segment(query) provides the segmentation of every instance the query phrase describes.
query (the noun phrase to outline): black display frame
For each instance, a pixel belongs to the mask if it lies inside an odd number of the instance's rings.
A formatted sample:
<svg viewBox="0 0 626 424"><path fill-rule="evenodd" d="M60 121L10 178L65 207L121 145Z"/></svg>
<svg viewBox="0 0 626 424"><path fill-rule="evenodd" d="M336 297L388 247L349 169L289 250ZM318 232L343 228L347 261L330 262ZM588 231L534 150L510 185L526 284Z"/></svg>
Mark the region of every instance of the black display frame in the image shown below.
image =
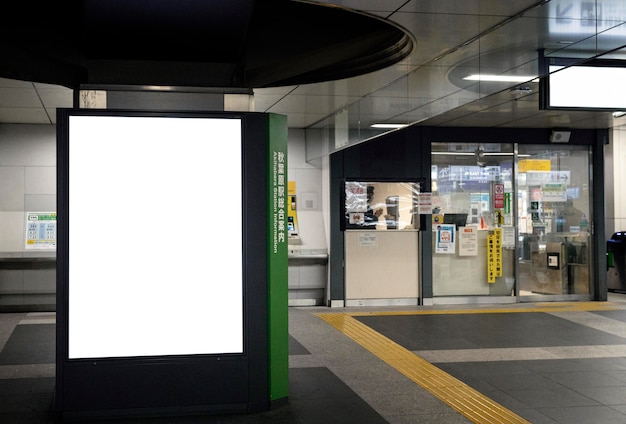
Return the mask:
<svg viewBox="0 0 626 424"><path fill-rule="evenodd" d="M576 67L579 66L605 68L626 68L626 61L617 59L609 59L591 58L591 59L560 57L549 57L543 55L543 50L540 50L539 61L539 110L546 110L583 111L601 111L610 112L622 109L611 107L606 108L585 106L576 107L560 106L551 105L550 82L551 75L550 70L550 66ZM576 91L576 86L571 88ZM581 80L581 84L587 83Z"/></svg>
<svg viewBox="0 0 626 424"><path fill-rule="evenodd" d="M58 213L56 379L54 411L63 418L92 418L133 415L148 416L156 415L262 411L269 409L268 364L268 334L267 233L259 230L259 222L267 222L267 194L268 186L266 162L268 139L268 114L257 113L137 111L133 110L57 109L57 209ZM242 148L242 228L243 326L244 348L242 354L210 354L84 359L68 359L68 307L69 303L68 276L70 255L69 238L69 171L70 167L69 128L71 116L112 116L190 118L237 118L241 120ZM102 266L112 266L112 262L103 257Z"/></svg>

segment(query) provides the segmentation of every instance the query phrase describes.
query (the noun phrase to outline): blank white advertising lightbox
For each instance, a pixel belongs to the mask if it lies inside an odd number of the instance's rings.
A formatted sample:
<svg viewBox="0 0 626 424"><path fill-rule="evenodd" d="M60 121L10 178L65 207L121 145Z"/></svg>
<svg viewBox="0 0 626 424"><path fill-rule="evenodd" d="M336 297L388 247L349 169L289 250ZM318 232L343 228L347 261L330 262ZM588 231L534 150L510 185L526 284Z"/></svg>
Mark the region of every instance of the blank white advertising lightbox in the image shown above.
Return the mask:
<svg viewBox="0 0 626 424"><path fill-rule="evenodd" d="M585 66L576 65L568 67L550 65L549 70L549 106L554 107L592 109L604 109L623 110L626 106L626 86L624 82L626 78L626 69L619 67Z"/></svg>
<svg viewBox="0 0 626 424"><path fill-rule="evenodd" d="M71 116L69 122L69 333L69 359L148 356L243 353L242 190L242 135L240 118L225 118L128 116Z"/></svg>

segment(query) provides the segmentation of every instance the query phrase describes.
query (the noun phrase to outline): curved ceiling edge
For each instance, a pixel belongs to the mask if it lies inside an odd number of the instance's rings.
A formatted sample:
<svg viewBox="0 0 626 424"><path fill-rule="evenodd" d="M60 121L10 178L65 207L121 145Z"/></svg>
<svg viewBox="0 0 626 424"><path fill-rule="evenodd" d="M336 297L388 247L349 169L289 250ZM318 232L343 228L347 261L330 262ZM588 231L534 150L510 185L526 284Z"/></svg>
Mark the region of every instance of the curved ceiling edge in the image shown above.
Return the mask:
<svg viewBox="0 0 626 424"><path fill-rule="evenodd" d="M76 89L82 85L141 85L258 88L329 81L360 75L387 67L407 57L415 45L412 35L392 22L363 13L335 6L296 0L191 0L148 2L141 0L126 0L122 2L110 2L98 0L82 0L70 2L36 2L34 7L3 11L6 21L16 21L27 12L35 23L26 28L29 37L14 37L9 28L0 29L3 51L0 61L0 77L61 85Z"/></svg>

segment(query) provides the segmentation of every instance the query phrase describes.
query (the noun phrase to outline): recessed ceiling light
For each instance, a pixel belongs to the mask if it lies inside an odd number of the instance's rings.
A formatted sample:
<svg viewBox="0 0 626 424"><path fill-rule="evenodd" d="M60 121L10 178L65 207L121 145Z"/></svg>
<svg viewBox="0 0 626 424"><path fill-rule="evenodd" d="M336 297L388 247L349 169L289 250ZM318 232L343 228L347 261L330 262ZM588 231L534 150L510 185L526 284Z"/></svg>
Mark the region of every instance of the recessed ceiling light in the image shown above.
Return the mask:
<svg viewBox="0 0 626 424"><path fill-rule="evenodd" d="M378 123L370 125L372 128L385 129L394 129L403 128L407 126L408 126L408 124L404 124L384 123Z"/></svg>
<svg viewBox="0 0 626 424"><path fill-rule="evenodd" d="M536 82L537 78L536 76L524 76L502 75L478 74L473 74L463 78L464 80L473 81L501 82L513 82L520 83L529 81Z"/></svg>

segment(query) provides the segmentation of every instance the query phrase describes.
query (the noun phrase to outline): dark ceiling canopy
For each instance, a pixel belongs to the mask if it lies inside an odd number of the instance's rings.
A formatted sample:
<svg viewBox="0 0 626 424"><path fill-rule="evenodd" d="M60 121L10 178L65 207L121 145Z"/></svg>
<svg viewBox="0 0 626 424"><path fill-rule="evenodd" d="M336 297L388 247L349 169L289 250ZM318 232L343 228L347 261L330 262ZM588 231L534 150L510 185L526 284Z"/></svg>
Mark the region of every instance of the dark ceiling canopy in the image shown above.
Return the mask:
<svg viewBox="0 0 626 424"><path fill-rule="evenodd" d="M346 9L292 0L105 0L31 0L5 6L2 19L9 24L0 29L0 77L56 84L76 89L82 85L145 85L256 88L312 83L347 78L384 68L405 58L413 48L413 41L403 30L385 21Z"/></svg>

